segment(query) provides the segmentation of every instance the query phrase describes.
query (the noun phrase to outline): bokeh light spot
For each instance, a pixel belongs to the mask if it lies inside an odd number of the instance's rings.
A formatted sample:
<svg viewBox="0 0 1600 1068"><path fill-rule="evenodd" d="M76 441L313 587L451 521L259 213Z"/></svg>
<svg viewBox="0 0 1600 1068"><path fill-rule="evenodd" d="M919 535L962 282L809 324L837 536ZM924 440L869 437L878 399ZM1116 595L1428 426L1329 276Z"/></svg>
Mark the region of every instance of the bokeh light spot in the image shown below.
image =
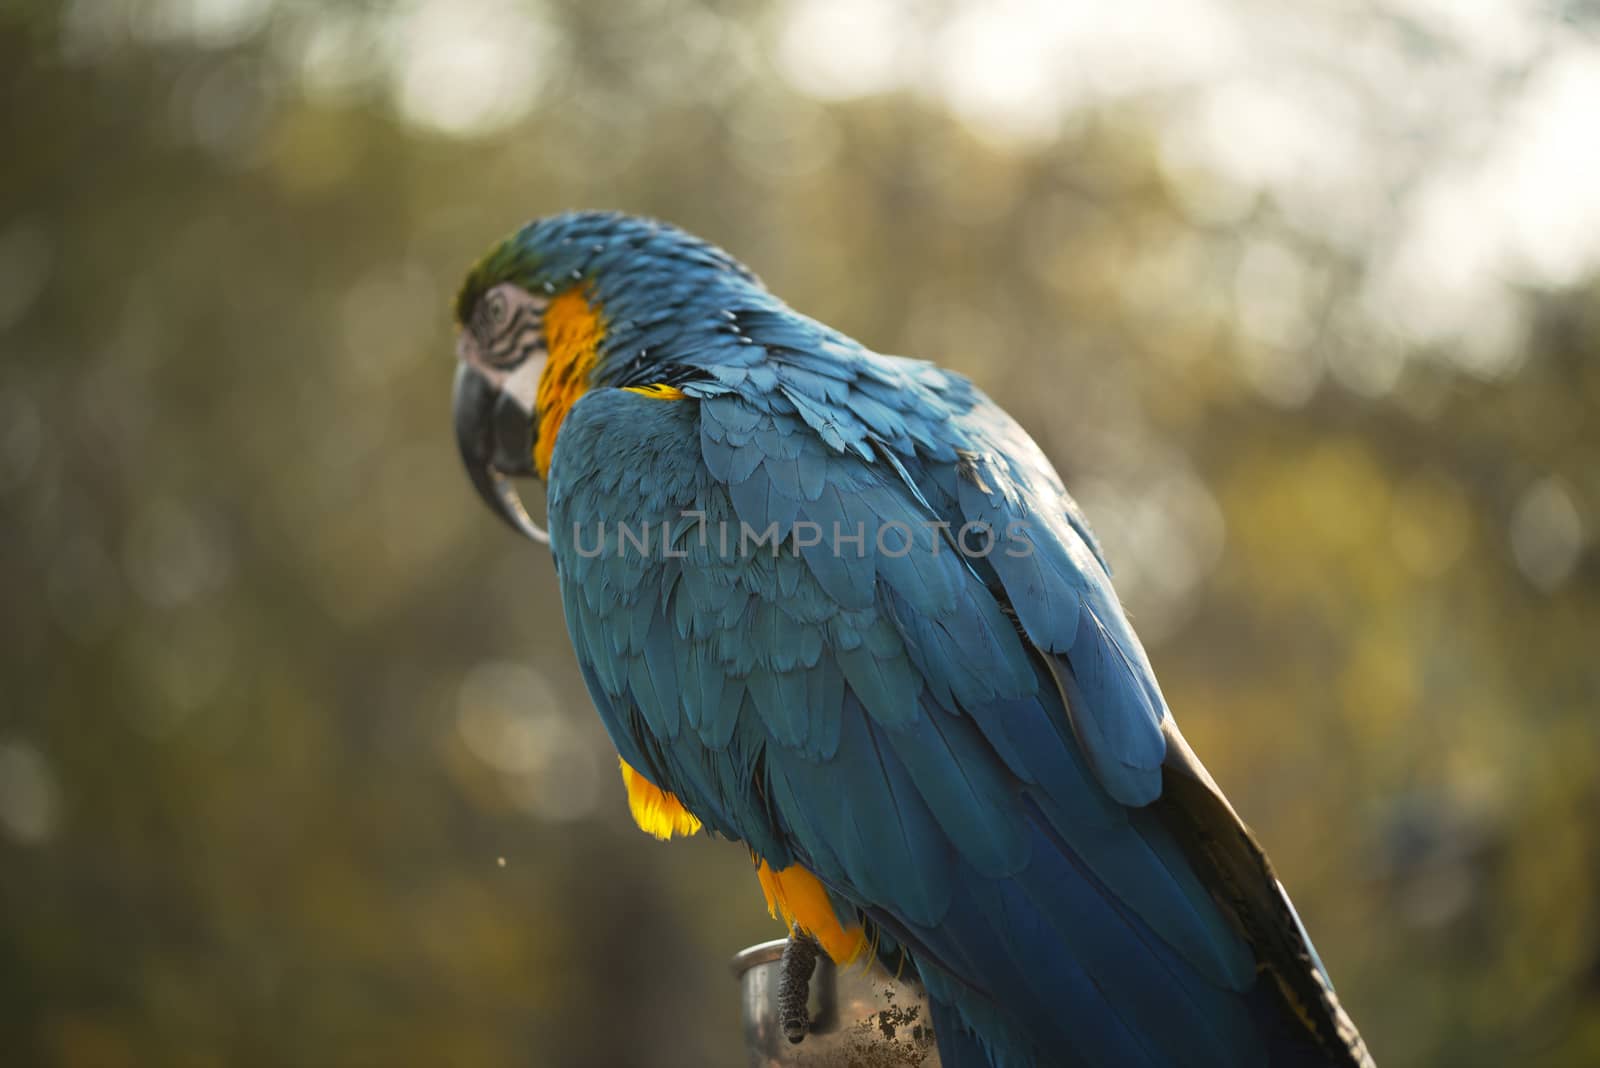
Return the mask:
<svg viewBox="0 0 1600 1068"><path fill-rule="evenodd" d="M462 136L480 136L506 127L528 113L547 73L552 37L527 6L496 0L427 0L401 28L397 86L400 109L408 119L441 132Z"/></svg>
<svg viewBox="0 0 1600 1068"><path fill-rule="evenodd" d="M1510 521L1511 548L1518 567L1535 586L1547 592L1555 590L1565 582L1576 566L1585 542L1584 526L1567 487L1559 478L1547 477L1532 485L1519 500Z"/></svg>
<svg viewBox="0 0 1600 1068"><path fill-rule="evenodd" d="M56 778L45 758L33 744L16 739L0 740L0 828L14 841L28 845L38 844L52 837L57 831L60 814L60 793Z"/></svg>

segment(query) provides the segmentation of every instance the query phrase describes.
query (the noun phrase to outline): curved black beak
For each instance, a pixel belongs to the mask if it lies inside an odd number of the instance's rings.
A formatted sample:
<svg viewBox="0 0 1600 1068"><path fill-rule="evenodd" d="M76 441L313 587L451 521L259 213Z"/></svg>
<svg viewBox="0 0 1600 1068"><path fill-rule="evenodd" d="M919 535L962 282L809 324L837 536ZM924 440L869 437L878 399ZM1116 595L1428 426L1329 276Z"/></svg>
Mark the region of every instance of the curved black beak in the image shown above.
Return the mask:
<svg viewBox="0 0 1600 1068"><path fill-rule="evenodd" d="M453 421L459 451L473 486L492 511L517 532L541 544L549 544L548 533L532 521L508 476L534 474L532 458L536 430L533 415L508 392L499 390L476 368L464 362L457 365L453 393Z"/></svg>

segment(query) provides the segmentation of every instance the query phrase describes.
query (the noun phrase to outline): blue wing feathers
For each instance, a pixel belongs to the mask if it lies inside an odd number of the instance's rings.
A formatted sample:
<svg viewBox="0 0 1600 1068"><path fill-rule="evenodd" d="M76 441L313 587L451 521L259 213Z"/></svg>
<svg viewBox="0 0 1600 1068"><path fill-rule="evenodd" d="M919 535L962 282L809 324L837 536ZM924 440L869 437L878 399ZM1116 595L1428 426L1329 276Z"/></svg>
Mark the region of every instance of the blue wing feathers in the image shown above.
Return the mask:
<svg viewBox="0 0 1600 1068"><path fill-rule="evenodd" d="M1264 1064L1254 1016L1258 989L1250 950L1225 920L1162 825L1137 808L1159 794L1166 708L1081 518L1035 447L967 383L923 364L870 355L832 334L821 341L785 314L741 308L741 328L772 330L764 345L723 345L697 358L706 380L685 390L703 399L669 404L616 390L593 390L569 412L555 450L549 499L568 627L598 708L623 758L679 797L715 832L744 840L777 867L796 859L816 873L836 898L907 947L935 1002L946 1064ZM586 548L597 523L670 523L683 558L667 562L631 551L583 558L560 533L581 526ZM927 521L1030 524L1031 556L964 559ZM825 536L817 546L745 549L738 526L791 528L798 519L818 524ZM905 524L911 541L891 535L880 548L873 534L888 522ZM863 528L865 544L832 541L836 523L847 536ZM683 522L684 511L704 513L699 535Z"/></svg>
<svg viewBox="0 0 1600 1068"><path fill-rule="evenodd" d="M924 708L923 714L903 728L884 731L882 737L917 786L923 805L957 851L981 874L992 879L1014 875L1028 866L1031 854L1025 827L1016 820L1017 781L987 751L987 747L969 735L975 730L969 721L936 709Z"/></svg>

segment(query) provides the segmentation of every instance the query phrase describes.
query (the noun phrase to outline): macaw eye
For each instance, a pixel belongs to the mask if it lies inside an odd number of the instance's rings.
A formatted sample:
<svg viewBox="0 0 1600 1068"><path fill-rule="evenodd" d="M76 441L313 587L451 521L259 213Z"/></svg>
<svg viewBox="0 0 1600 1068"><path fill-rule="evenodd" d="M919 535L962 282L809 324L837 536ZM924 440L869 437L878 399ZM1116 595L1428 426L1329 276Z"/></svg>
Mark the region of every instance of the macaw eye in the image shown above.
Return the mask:
<svg viewBox="0 0 1600 1068"><path fill-rule="evenodd" d="M502 284L485 294L474 317L474 328L485 360L494 367L514 367L543 347L541 312L545 302L509 284Z"/></svg>

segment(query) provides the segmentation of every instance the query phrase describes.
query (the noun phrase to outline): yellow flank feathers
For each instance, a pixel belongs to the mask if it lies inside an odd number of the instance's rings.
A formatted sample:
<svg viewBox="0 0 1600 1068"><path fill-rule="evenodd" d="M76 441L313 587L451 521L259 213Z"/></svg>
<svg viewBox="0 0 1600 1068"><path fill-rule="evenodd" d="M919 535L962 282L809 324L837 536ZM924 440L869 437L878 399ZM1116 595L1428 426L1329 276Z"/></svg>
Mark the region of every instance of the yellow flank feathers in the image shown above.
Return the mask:
<svg viewBox="0 0 1600 1068"><path fill-rule="evenodd" d="M677 388L667 384L658 383L648 385L622 387L627 391L634 392L644 396L665 400L679 400L684 398L685 394Z"/></svg>
<svg viewBox="0 0 1600 1068"><path fill-rule="evenodd" d="M684 807L676 797L652 784L619 757L619 764L628 796L630 812L640 828L660 840L667 840L675 834L686 837L695 834L701 827L700 821Z"/></svg>
<svg viewBox="0 0 1600 1068"><path fill-rule="evenodd" d="M765 861L761 861L757 870L758 880L766 897L770 915L781 918L787 926L797 926L817 939L837 965L847 964L859 957L868 944L865 934L859 923L846 928L840 923L824 887L812 873L797 864L775 873Z"/></svg>
<svg viewBox="0 0 1600 1068"><path fill-rule="evenodd" d="M539 383L536 403L539 425L534 454L535 469L541 477L548 477L550 460L559 428L566 414L588 388L590 375L598 358L599 347L605 335L605 326L598 305L592 304L583 287L573 287L553 298L544 313L543 324L548 358Z"/></svg>

